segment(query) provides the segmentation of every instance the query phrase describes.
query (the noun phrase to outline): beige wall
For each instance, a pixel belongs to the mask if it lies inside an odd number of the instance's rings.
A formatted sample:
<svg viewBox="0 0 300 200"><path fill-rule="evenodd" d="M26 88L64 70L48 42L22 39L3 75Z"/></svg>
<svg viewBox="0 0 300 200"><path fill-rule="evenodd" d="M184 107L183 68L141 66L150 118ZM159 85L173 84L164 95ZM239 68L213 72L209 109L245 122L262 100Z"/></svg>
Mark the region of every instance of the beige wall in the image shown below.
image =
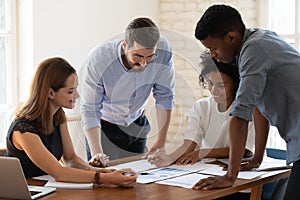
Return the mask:
<svg viewBox="0 0 300 200"><path fill-rule="evenodd" d="M151 0L151 4L148 0L71 0L17 0L18 23L18 68L19 72L18 81L18 101L24 101L28 93L30 81L35 68L38 62L48 57L59 56L66 59L79 71L90 50L99 44L122 33L131 19L141 16L146 16L151 18L158 23L158 18L159 0ZM85 143L80 122L69 122L71 136L74 142L75 150L83 157L85 157ZM0 117L0 121L5 123L4 129L0 127L0 146L4 145L4 140L6 135L7 123L2 118L10 115L10 111L4 111L8 113ZM73 110L66 110L69 117L78 117L79 113L78 111L79 105Z"/></svg>
<svg viewBox="0 0 300 200"><path fill-rule="evenodd" d="M200 72L199 63L199 56L203 49L199 41L194 38L194 28L201 15L207 7L211 5L217 1L207 0L158 0L157 12L157 16L154 17L160 28L163 35L166 36L172 45L174 55L175 73L176 82L175 91L175 106L172 114L172 118L169 130L167 144L169 152L182 142L185 130L186 118L186 113L192 106L196 100L206 95L210 95L208 91L204 91L198 84L198 76ZM234 0L230 1L218 1L222 3L228 3L240 10L247 26L255 26L257 22L256 15L256 5L255 1L249 0ZM76 122L71 122L69 125L72 136L77 152L83 157L85 157L84 144L84 139L80 123ZM157 134L156 119L154 101L152 97L150 97L146 112L151 122L152 128L151 132L149 135L147 145L149 148L155 142ZM76 110L69 112L69 116L73 117L77 116L79 106L77 104ZM106 32L110 33L112 27L108 25ZM156 13L155 9L150 13Z"/></svg>
<svg viewBox="0 0 300 200"><path fill-rule="evenodd" d="M20 75L19 76L19 97L21 101L25 99L29 86L29 80L38 62L48 57L55 56L59 56L68 60L78 71L86 58L90 50L98 44L116 36L123 32L129 21L138 16L147 16L151 18L155 21L158 21L158 6L159 0L151 0L150 5L148 0L59 0L17 0L18 12L18 55Z"/></svg>
<svg viewBox="0 0 300 200"><path fill-rule="evenodd" d="M28 91L29 81L35 66L43 58L53 56L61 56L65 58L79 70L81 65L89 52L95 45L121 33L129 21L133 18L139 16L147 16L152 18L159 26L162 32L170 41L172 45L174 54L176 82L175 95L175 108L172 115L172 120L168 137L168 143L171 144L171 148L178 145L182 140L184 133L186 114L196 100L208 94L199 87L198 82L199 66L198 68L199 56L203 49L199 42L193 36L194 30L196 23L206 8L215 3L224 3L232 5L240 10L247 26L256 26L258 13L256 5L258 0L226 0L220 1L206 0L113 0L38 0L18 0L18 10L19 16L18 23L19 27L18 48L18 62L20 73L18 81L19 87L19 101L25 100ZM76 122L70 122L70 131L76 151L83 157L85 157L84 148L84 141L80 124ZM156 131L155 112L152 97L146 110L152 122L152 131L149 136L148 146L152 145L156 138L157 130ZM77 104L77 109L68 112L69 117L78 117L78 110L79 106Z"/></svg>

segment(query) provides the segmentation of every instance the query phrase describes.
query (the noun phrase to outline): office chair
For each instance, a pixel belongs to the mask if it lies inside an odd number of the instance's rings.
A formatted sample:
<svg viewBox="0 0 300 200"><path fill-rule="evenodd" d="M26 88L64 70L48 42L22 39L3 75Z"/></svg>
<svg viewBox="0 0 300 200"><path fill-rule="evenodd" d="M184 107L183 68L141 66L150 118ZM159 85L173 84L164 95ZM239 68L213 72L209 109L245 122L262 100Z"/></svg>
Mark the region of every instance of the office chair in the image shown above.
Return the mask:
<svg viewBox="0 0 300 200"><path fill-rule="evenodd" d="M268 183L263 185L263 187L262 200L282 200L284 196L286 187L287 186L288 178L283 178L276 182L274 182ZM273 148L266 148L266 152L268 157L269 157L277 159L286 160L286 150L277 149Z"/></svg>

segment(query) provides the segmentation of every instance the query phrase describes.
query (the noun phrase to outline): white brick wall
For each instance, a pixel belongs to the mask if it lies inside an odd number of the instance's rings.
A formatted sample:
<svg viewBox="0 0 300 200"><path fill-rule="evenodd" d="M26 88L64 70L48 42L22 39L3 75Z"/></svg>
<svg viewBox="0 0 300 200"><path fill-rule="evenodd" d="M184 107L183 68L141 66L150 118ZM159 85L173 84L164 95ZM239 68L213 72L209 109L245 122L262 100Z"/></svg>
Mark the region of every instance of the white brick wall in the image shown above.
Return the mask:
<svg viewBox="0 0 300 200"><path fill-rule="evenodd" d="M168 150L173 149L181 143L184 135L186 122L186 113L192 106L196 100L206 95L210 95L208 91L204 91L198 84L198 78L200 69L198 64L200 60L199 57L203 49L199 41L194 38L194 31L196 24L206 9L213 4L227 4L232 6L239 10L247 27L256 27L257 23L257 12L256 5L258 0L223 0L219 1L211 0L161 0L159 6L159 27L163 30L162 32L169 40L171 42L174 54L174 60L176 75L175 96L175 108L172 114L172 118L168 135ZM153 126L157 123L155 121L152 123L152 131L149 136L148 147L152 145L156 138L157 129Z"/></svg>

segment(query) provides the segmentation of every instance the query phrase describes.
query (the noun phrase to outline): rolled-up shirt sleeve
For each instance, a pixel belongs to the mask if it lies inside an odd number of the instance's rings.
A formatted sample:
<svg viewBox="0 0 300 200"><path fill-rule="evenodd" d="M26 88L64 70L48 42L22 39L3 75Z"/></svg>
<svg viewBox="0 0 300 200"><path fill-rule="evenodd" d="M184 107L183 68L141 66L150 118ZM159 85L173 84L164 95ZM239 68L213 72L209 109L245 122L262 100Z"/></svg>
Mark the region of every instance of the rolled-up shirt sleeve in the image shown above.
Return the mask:
<svg viewBox="0 0 300 200"><path fill-rule="evenodd" d="M163 43L165 47L159 47L158 51L162 53L164 55L160 58L164 60L161 61L162 64L157 63L158 65L162 65L161 70L157 79L153 87L153 96L156 100L156 107L166 110L171 110L173 109L174 101L174 87L175 83L174 72L174 66L172 56L172 50L169 44L170 43Z"/></svg>
<svg viewBox="0 0 300 200"><path fill-rule="evenodd" d="M82 125L84 130L85 130L96 127L101 127L100 122L101 114L100 112L102 104L101 103L103 100L103 95L104 91L103 86L101 83L101 74L99 74L99 71L95 70L95 63L92 62L94 61L90 61L85 64L87 66L84 66L80 76L81 77L80 82L80 88L81 99L80 97L81 104L81 108L80 108L82 119Z"/></svg>

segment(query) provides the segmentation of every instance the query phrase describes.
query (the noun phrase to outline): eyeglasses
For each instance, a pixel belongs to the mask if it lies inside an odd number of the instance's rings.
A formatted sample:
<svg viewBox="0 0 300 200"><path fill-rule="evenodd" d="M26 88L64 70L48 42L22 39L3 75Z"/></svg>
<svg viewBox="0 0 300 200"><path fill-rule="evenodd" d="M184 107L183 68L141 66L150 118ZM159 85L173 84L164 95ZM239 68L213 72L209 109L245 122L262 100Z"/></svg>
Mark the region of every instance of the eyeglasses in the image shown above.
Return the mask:
<svg viewBox="0 0 300 200"><path fill-rule="evenodd" d="M139 62L146 61L147 63L151 62L156 58L158 57L154 54L149 56L144 56L137 54L133 54L132 57L134 61Z"/></svg>

